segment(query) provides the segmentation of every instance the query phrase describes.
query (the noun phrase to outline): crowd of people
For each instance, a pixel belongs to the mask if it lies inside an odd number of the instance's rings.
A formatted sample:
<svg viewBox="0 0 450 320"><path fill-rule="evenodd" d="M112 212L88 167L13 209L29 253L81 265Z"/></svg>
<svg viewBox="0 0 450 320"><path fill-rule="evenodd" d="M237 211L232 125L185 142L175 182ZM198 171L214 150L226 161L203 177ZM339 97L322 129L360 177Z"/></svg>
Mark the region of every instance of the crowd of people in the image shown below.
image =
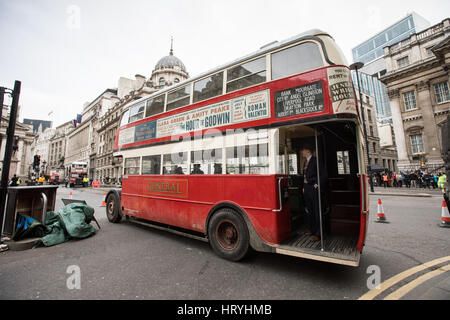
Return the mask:
<svg viewBox="0 0 450 320"><path fill-rule="evenodd" d="M119 178L119 179L107 177L102 178L98 180L95 180L86 176L82 179L82 183L83 187L92 187L93 183L93 182L97 181L104 185L116 185L119 183L121 186L122 182L122 177ZM64 180L64 184L66 188L70 185L70 181L69 177L65 177Z"/></svg>
<svg viewBox="0 0 450 320"><path fill-rule="evenodd" d="M422 172L421 170L411 171L400 171L399 173L391 172L383 172L373 173L369 175L369 177L374 186L377 186L386 188L390 187L397 188L413 188L436 189L444 189L444 186L447 181L446 173L434 173Z"/></svg>

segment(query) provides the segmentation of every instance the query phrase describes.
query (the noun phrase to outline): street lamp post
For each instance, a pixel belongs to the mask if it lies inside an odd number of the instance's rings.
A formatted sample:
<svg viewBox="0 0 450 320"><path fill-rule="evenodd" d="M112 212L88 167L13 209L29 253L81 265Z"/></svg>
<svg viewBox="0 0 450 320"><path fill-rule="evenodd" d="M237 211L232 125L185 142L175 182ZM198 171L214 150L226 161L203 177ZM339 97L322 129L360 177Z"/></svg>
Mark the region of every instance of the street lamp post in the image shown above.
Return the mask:
<svg viewBox="0 0 450 320"><path fill-rule="evenodd" d="M363 103L362 98L362 94L360 89L360 85L359 76L358 70L362 68L365 65L361 62L357 62L350 65L350 69L355 71L357 79L360 105L361 110L361 114L363 126L364 139L365 141L368 164L368 171L369 173L370 161L369 144L368 142L366 125L365 120L365 115ZM374 192L373 182L371 178L369 180L370 184L371 192Z"/></svg>

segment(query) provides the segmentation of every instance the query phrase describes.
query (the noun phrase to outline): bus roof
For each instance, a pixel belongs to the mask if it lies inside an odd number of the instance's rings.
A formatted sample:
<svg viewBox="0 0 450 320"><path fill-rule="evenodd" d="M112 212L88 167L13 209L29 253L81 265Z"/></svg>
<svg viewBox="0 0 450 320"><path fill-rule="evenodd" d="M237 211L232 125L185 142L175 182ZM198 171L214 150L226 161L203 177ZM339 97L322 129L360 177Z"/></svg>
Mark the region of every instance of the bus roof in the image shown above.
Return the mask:
<svg viewBox="0 0 450 320"><path fill-rule="evenodd" d="M202 73L194 77L190 78L168 87L160 90L150 95L131 102L124 106L122 110L124 111L131 106L135 105L152 98L173 90L179 87L183 87L185 84L193 82L202 78L206 76L228 68L232 66L251 59L264 54L273 50L284 47L303 39L304 38L306 39L311 37L326 36L333 38L329 34L325 32L318 29L311 29L311 30L301 33L295 36L289 38L282 41L274 41L266 45L262 46L259 50L240 58L239 58L215 68Z"/></svg>

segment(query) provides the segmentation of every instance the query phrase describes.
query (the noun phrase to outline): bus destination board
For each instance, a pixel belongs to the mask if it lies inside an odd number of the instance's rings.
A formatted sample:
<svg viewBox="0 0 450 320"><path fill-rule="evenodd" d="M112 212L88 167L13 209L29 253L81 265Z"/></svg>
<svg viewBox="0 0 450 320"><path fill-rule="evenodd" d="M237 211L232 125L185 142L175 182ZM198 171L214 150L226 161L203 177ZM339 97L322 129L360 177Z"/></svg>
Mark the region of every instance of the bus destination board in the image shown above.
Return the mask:
<svg viewBox="0 0 450 320"><path fill-rule="evenodd" d="M324 110L324 99L322 81L317 82L297 87L281 91L275 92L274 96L275 108L275 118L282 118L319 112Z"/></svg>

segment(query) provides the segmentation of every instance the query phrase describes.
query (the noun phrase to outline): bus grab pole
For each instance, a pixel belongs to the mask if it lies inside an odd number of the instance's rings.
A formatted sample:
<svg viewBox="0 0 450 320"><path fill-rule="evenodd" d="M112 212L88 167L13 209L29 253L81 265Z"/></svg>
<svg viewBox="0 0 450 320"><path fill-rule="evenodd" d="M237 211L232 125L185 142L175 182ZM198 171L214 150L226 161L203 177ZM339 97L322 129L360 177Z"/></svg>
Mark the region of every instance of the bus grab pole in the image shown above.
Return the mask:
<svg viewBox="0 0 450 320"><path fill-rule="evenodd" d="M322 214L321 195L321 191L320 174L319 157L318 142L317 133L317 129L315 129L315 137L316 155L317 175L318 192L319 208L319 217L320 225L321 245L321 250L323 253L324 249L323 235L322 218Z"/></svg>

